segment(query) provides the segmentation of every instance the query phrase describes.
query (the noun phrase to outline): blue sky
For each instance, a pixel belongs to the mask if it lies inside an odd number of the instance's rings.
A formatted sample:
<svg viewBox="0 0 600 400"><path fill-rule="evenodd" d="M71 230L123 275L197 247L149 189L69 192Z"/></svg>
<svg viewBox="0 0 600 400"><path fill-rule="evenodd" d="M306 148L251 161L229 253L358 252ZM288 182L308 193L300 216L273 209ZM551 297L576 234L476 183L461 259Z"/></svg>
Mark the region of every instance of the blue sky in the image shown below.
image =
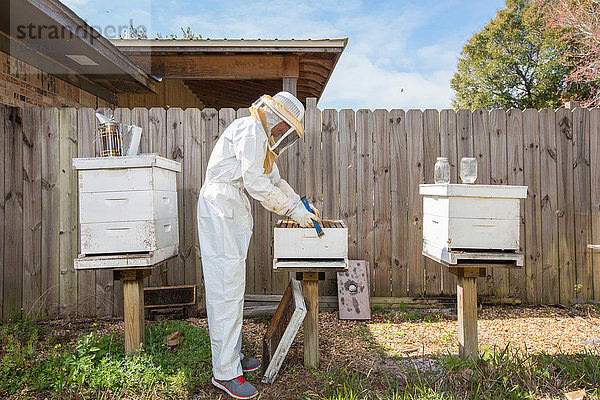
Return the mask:
<svg viewBox="0 0 600 400"><path fill-rule="evenodd" d="M62 0L91 25L104 29L110 25L128 25L131 19L135 25L146 26L152 38L158 31L165 36L173 32L181 37L180 27L191 27L193 32L207 38L288 39L349 38L348 44L319 102L320 108L404 108L434 108L441 109L450 107L453 93L450 87L450 80L456 69L457 58L466 41L488 23L504 5L504 0L479 0L363 1L355 0L289 1L213 1L169 0L158 1L144 0Z"/></svg>

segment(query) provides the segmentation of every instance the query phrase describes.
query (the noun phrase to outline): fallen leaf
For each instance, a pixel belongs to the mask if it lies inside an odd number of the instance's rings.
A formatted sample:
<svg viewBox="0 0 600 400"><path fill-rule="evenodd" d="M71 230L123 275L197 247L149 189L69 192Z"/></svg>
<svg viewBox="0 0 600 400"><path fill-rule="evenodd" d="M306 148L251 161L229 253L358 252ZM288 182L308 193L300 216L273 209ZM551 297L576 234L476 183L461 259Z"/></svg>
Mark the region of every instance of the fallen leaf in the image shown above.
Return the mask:
<svg viewBox="0 0 600 400"><path fill-rule="evenodd" d="M165 344L170 347L173 347L179 345L183 340L183 334L177 331L173 332L174 333L169 334L165 340Z"/></svg>
<svg viewBox="0 0 600 400"><path fill-rule="evenodd" d="M586 391L584 390L579 390L577 391L569 392L565 394L566 398L569 400L584 400L586 396Z"/></svg>
<svg viewBox="0 0 600 400"><path fill-rule="evenodd" d="M468 381L472 378L474 374L473 370L467 368L461 371L461 376L467 381Z"/></svg>

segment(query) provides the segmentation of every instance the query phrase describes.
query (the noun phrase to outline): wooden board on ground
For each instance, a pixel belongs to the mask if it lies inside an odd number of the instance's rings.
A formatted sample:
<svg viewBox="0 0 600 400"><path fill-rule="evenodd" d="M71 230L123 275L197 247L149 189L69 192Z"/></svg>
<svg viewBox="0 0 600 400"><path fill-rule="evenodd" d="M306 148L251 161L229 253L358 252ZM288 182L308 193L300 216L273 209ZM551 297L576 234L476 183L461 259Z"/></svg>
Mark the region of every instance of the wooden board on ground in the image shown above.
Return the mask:
<svg viewBox="0 0 600 400"><path fill-rule="evenodd" d="M271 321L263 340L263 362L264 374L262 379L262 383L273 383L289 349L300 327L301 327L307 312L301 287L300 282L292 278L285 292L277 310Z"/></svg>
<svg viewBox="0 0 600 400"><path fill-rule="evenodd" d="M339 319L360 320L367 320L371 318L370 298L369 293L369 267L367 262L363 260L349 260L348 272L338 272L337 276L338 288Z"/></svg>
<svg viewBox="0 0 600 400"><path fill-rule="evenodd" d="M196 302L196 285L183 285L179 286L174 286L154 287L144 288L144 307L149 308L170 307L194 305Z"/></svg>

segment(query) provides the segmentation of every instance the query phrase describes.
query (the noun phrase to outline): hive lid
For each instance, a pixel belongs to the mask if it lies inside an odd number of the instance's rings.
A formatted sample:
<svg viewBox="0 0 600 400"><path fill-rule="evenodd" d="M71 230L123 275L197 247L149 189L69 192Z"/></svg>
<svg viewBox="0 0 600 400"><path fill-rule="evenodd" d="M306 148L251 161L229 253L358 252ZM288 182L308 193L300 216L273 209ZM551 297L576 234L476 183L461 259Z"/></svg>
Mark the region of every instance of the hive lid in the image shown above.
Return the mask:
<svg viewBox="0 0 600 400"><path fill-rule="evenodd" d="M78 158L73 158L72 163L73 169L78 170L109 169L138 168L139 167L157 167L177 172L181 172L181 163L173 160L162 157L157 154L144 154L140 155L132 156L108 157Z"/></svg>
<svg viewBox="0 0 600 400"><path fill-rule="evenodd" d="M491 198L527 198L527 186L499 185L460 184L420 184L420 195L455 197L468 197Z"/></svg>

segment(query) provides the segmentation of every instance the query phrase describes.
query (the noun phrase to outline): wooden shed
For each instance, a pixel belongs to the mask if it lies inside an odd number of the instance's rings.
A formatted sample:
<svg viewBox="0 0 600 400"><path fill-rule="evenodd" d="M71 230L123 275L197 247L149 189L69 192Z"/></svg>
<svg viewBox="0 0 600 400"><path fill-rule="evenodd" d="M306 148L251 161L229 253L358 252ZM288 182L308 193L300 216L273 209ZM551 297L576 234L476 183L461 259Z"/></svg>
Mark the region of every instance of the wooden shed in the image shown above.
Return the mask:
<svg viewBox="0 0 600 400"><path fill-rule="evenodd" d="M197 103L190 97L190 93L206 107L219 108L240 108L247 107L262 94L268 93L273 94L284 89L297 95L303 103L307 97L320 97L347 43L347 39L291 40L204 39L200 40L149 40L127 39L110 41L150 75L162 79L157 94L119 94L118 103L119 107L198 107ZM177 96L169 95L173 91L179 91Z"/></svg>

